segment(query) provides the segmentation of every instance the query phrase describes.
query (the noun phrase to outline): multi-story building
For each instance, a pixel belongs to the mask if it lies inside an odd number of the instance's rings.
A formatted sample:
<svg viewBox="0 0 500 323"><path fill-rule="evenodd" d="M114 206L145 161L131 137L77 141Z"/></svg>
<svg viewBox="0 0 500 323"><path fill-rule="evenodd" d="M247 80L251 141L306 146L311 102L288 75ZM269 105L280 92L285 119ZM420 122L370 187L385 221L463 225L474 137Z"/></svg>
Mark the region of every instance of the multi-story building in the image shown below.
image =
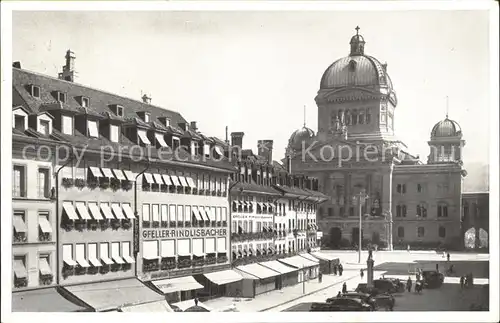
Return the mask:
<svg viewBox="0 0 500 323"><path fill-rule="evenodd" d="M294 173L302 173L319 179L320 190L331 199L318 209L319 225L325 233L323 243L335 248L358 245L361 237L363 245L369 243L388 248L405 248L409 245L427 247L442 245L452 248L458 248L463 245L463 233L461 229L462 180L466 173L462 165L462 149L465 144L459 124L447 117L435 125L431 132L429 160L426 165L407 151L408 147L398 139L394 132L395 113L397 105L397 96L387 70L387 64L380 63L376 58L365 54L365 40L357 31L350 41L350 54L337 60L327 68L321 79L320 88L315 99L318 107L318 130L316 134L306 126L294 132L290 138L287 152Z"/></svg>
<svg viewBox="0 0 500 323"><path fill-rule="evenodd" d="M172 300L191 298L190 292L179 296L179 292L203 288L192 276L229 267L228 176L235 169L225 158L225 143L219 139L202 135L193 123L189 123L178 113L154 106L146 95L138 101L74 83L74 54L68 50L63 72L56 78L24 70L16 63L13 69L13 84L14 210L14 268L14 290L54 284L61 286L55 294L71 300L75 309L112 310L141 303L154 303L165 298L163 292ZM31 142L35 150L27 157L21 155ZM30 303L21 309L17 304L22 297L14 298L14 309L29 310ZM167 293L161 284L169 286ZM154 282L163 277L162 284Z"/></svg>
<svg viewBox="0 0 500 323"><path fill-rule="evenodd" d="M463 209L462 228L464 239L465 248L489 250L489 192L464 192L462 195L462 207Z"/></svg>
<svg viewBox="0 0 500 323"><path fill-rule="evenodd" d="M237 171L233 176L231 183L231 213L232 267L244 278L227 285L225 291L230 294L238 291L244 296L251 296L297 283L317 276L319 268L318 261L309 259L302 255L316 245L315 232L315 211L317 205L325 200L326 196L314 190L315 179L291 176L284 167L272 159L273 140L259 140L258 156L254 154L250 149L242 149L243 132L232 133L232 147L241 151L241 157L237 164Z"/></svg>

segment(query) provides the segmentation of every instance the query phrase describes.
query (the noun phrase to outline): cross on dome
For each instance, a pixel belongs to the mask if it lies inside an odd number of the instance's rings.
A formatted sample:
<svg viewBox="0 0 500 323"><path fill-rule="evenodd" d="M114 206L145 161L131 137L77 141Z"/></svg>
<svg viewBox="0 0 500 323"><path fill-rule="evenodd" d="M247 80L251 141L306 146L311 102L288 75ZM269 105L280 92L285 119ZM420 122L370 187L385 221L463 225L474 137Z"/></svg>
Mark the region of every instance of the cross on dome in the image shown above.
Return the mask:
<svg viewBox="0 0 500 323"><path fill-rule="evenodd" d="M356 35L360 34L359 33L359 31L360 27L358 25L355 29L356 31Z"/></svg>

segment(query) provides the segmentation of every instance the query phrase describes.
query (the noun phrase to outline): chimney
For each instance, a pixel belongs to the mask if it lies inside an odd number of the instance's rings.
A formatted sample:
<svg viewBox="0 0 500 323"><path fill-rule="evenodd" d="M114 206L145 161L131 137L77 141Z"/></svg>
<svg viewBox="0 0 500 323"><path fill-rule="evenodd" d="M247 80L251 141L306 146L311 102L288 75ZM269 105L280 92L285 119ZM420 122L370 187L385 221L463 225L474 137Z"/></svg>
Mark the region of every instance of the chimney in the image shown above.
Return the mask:
<svg viewBox="0 0 500 323"><path fill-rule="evenodd" d="M18 61L17 61L13 63L13 67L16 68L21 69L21 63Z"/></svg>
<svg viewBox="0 0 500 323"><path fill-rule="evenodd" d="M198 130L196 121L191 121L190 124L190 128L191 130L196 132Z"/></svg>
<svg viewBox="0 0 500 323"><path fill-rule="evenodd" d="M143 102L147 104L151 104L151 97L150 97L146 94L145 93L142 97Z"/></svg>
<svg viewBox="0 0 500 323"><path fill-rule="evenodd" d="M240 147L238 148L242 149L242 139L243 141L244 132L232 132L231 135L231 145L235 147Z"/></svg>
<svg viewBox="0 0 500 323"><path fill-rule="evenodd" d="M272 154L273 150L273 140L259 140L258 143L258 155L266 158L269 164L272 164L273 158Z"/></svg>
<svg viewBox="0 0 500 323"><path fill-rule="evenodd" d="M74 53L70 50L68 50L65 57L66 59L66 63L64 67L63 65L63 72L58 74L58 78L61 79L72 82L74 82L75 78L76 78L75 65L75 61L76 57Z"/></svg>
<svg viewBox="0 0 500 323"><path fill-rule="evenodd" d="M228 126L226 126L225 129L225 140L226 144L230 145L229 144L228 133Z"/></svg>

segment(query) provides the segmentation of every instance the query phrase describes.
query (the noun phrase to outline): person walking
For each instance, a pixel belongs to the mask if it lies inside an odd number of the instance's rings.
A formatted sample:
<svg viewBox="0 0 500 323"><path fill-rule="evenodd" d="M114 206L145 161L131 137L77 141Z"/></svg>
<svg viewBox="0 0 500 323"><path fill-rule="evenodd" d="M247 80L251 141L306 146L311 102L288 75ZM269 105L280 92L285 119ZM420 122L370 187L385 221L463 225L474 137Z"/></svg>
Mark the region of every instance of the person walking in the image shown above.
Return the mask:
<svg viewBox="0 0 500 323"><path fill-rule="evenodd" d="M407 247L407 251L409 254L410 250L410 246L408 243Z"/></svg>
<svg viewBox="0 0 500 323"><path fill-rule="evenodd" d="M342 264L339 264L339 275L342 276L343 268Z"/></svg>
<svg viewBox="0 0 500 323"><path fill-rule="evenodd" d="M411 277L408 277L407 283L406 288L407 286L407 291L410 292L411 292L412 284L412 282Z"/></svg>
<svg viewBox="0 0 500 323"><path fill-rule="evenodd" d="M360 276L363 280L364 274L364 273L363 269L360 269Z"/></svg>
<svg viewBox="0 0 500 323"><path fill-rule="evenodd" d="M461 291L464 287L465 279L463 275L460 277L460 285Z"/></svg>
<svg viewBox="0 0 500 323"><path fill-rule="evenodd" d="M337 275L337 272L338 266L336 263L333 267L333 274L336 275Z"/></svg>
<svg viewBox="0 0 500 323"><path fill-rule="evenodd" d="M339 291L337 295L337 297L341 297L342 295L340 291Z"/></svg>
<svg viewBox="0 0 500 323"><path fill-rule="evenodd" d="M439 272L439 264L436 264L436 271Z"/></svg>
<svg viewBox="0 0 500 323"><path fill-rule="evenodd" d="M319 283L322 283L322 275L323 275L321 271L318 275L318 279Z"/></svg>
<svg viewBox="0 0 500 323"><path fill-rule="evenodd" d="M420 281L420 273L419 269L417 269L416 278L417 282Z"/></svg>
<svg viewBox="0 0 500 323"><path fill-rule="evenodd" d="M346 282L344 282L342 288L342 292L344 295L347 291L347 287Z"/></svg>
<svg viewBox="0 0 500 323"><path fill-rule="evenodd" d="M195 297L194 302L195 302L195 306L198 306L198 299L199 298Z"/></svg>
<svg viewBox="0 0 500 323"><path fill-rule="evenodd" d="M448 251L447 256L447 260L449 263L450 259L450 255Z"/></svg>

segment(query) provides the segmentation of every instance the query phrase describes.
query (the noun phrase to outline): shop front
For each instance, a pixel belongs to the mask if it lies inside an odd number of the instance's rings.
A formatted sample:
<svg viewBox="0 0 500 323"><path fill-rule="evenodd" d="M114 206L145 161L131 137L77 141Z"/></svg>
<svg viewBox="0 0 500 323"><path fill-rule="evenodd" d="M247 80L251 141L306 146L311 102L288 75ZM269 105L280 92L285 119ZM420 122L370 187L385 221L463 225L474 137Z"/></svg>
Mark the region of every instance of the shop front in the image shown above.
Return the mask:
<svg viewBox="0 0 500 323"><path fill-rule="evenodd" d="M320 264L320 269L323 274L332 274L334 266L339 264L340 262L338 258L326 253L318 252L313 252L309 255L311 255L319 260Z"/></svg>
<svg viewBox="0 0 500 323"><path fill-rule="evenodd" d="M153 291L136 278L129 278L127 279L83 284L63 287L66 297L74 297L84 302L98 312L105 312L123 309L124 308L161 301L165 298L161 295Z"/></svg>
<svg viewBox="0 0 500 323"><path fill-rule="evenodd" d="M253 280L253 284L243 284L243 289L242 293L246 295L250 294L254 297L260 294L277 289L277 281L276 277L280 276L280 273L266 267L262 266L257 263L252 263L254 264L250 264L236 267L235 271L245 273L244 277L247 280L251 279ZM249 286L252 289L248 290Z"/></svg>
<svg viewBox="0 0 500 323"><path fill-rule="evenodd" d="M240 274L233 270L228 269L204 274L199 277L196 277L205 287L209 295L208 299L209 298L224 296L236 296L236 291L241 289L243 277Z"/></svg>
<svg viewBox="0 0 500 323"><path fill-rule="evenodd" d="M93 311L93 309L89 308L86 304L78 300L71 301L62 296L54 286L49 288L45 288L12 293L12 312L82 312Z"/></svg>
<svg viewBox="0 0 500 323"><path fill-rule="evenodd" d="M271 261L267 261L258 264L273 270L279 272L281 275L276 277L277 283L277 289L281 289L284 287L296 285L298 282L298 270L297 268L286 265L275 260Z"/></svg>
<svg viewBox="0 0 500 323"><path fill-rule="evenodd" d="M299 269L298 280L299 283L305 280L305 281L316 278L319 273L319 262L312 261L301 256L299 255L286 258L278 259L278 261L295 268Z"/></svg>
<svg viewBox="0 0 500 323"><path fill-rule="evenodd" d="M168 279L155 280L150 282L151 285L161 293L165 295L166 300L172 303L193 299L198 297L198 291L204 289L204 286L197 282L193 276L183 276L185 277L180 277Z"/></svg>

